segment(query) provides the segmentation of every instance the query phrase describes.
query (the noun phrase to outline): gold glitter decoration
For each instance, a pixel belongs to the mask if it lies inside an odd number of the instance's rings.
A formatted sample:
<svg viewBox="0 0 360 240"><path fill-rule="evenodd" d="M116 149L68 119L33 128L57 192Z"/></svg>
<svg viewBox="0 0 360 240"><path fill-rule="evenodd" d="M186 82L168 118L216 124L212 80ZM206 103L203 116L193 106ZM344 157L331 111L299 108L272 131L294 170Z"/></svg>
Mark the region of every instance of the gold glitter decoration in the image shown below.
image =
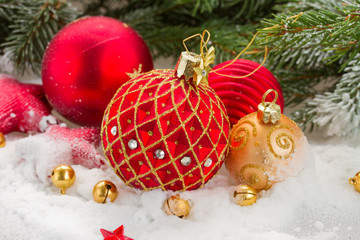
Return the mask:
<svg viewBox="0 0 360 240"><path fill-rule="evenodd" d="M236 151L242 148L247 144L250 134L248 128L244 127L239 127L242 126L244 124L249 124L252 126L253 130L253 136L256 136L257 134L255 122L246 120L247 121L244 121L240 124L236 125L236 129L235 126L232 131L230 136L230 140L233 139L235 140L229 142L231 143L235 142L237 144L230 144L230 148L235 151ZM240 142L240 146L239 144Z"/></svg>
<svg viewBox="0 0 360 240"><path fill-rule="evenodd" d="M229 138L230 152L225 160L226 168L238 184L247 184L258 190L262 190L270 188L274 183L279 182L290 176L297 176L307 164L307 144L306 139L302 131L292 120L281 114L280 118L275 124L270 121L265 124L261 115L260 117L256 111L245 116L234 126Z"/></svg>
<svg viewBox="0 0 360 240"><path fill-rule="evenodd" d="M202 163L197 154L197 148L203 147L197 143L202 138L206 136L211 139L209 135L210 122L205 126L198 114L201 102L200 97L196 105L189 104L189 97L202 94L208 95L209 91L213 92L213 89L206 85L202 84L195 88L190 85L185 81L180 81L176 82L173 78L174 70L164 69L160 69L144 73L124 84L123 86L128 86L123 94L112 99L105 111L104 115L108 115L112 107L115 102L121 106L126 99L125 96L136 92L137 96L131 105L131 110L134 110L134 114L133 124L137 123L137 112L140 106L150 102L154 102L155 109L154 113L155 117L137 124L135 128L125 132L118 124L119 130L118 134L114 139L110 141L109 131L110 125L109 123L115 121L119 124L123 116L121 111L107 120L102 126L101 133L103 140L103 148L105 155L114 171L124 182L125 184L133 187L135 185L139 188L146 191L160 188L165 191L167 186L174 186L176 181L181 181L183 188L180 190L186 190L195 186L202 187L214 169L219 169L222 163L220 156L226 155L227 147L224 147L221 152L217 153L217 145L210 141L211 145L211 150L205 158L206 159L215 152L218 157L214 159L211 168L204 173ZM155 167L146 153L161 143L166 143L167 139L180 129L184 127L192 118L196 118L200 124L201 133L198 141L191 144L190 138L187 132L184 131L186 140L190 145L189 149L175 157L172 157L168 144L164 144L165 148L161 148L170 159ZM158 124L158 130L162 138L150 144L144 144L141 140L139 129L150 122L155 122L160 125L160 119L171 111L175 111L177 119L180 123L170 133L164 133L162 128ZM187 153L193 156L192 163L195 163L194 167L186 174L190 174L195 170L200 170L201 178L190 185L186 185L184 177L190 177L181 174L177 164ZM210 100L210 105L205 107L203 113L208 110L210 118L219 128L219 136L228 136L223 127L229 124L225 108L217 107L217 111L220 111L223 118L220 122L214 118L212 113L214 106L224 106L216 94L214 94L215 98ZM179 176L168 182L164 183L156 171L169 165L173 166L174 172ZM130 135L135 133L139 146L139 150L128 156L126 138ZM158 99L167 95L171 95L172 109L164 111L159 115L157 108L159 108ZM143 165L151 169L145 173L137 174L134 168L130 162L140 156L144 157ZM160 186L158 187L146 187L141 179L145 178L150 174L155 177ZM178 107L187 102L188 102L192 112L186 119L180 119L181 111ZM116 158L113 152L113 145L118 144L122 150L125 159L117 164ZM178 88L187 95L181 101L175 102L175 90ZM144 101L140 102L141 97L150 86L154 89L153 94ZM133 177L128 178L121 170L125 167L129 168L130 172ZM163 86L171 84L168 90L160 94L158 92ZM150 137L156 134L152 131L147 132ZM168 105L160 104L164 108ZM165 171L168 174L172 174L172 172Z"/></svg>
<svg viewBox="0 0 360 240"><path fill-rule="evenodd" d="M283 150L288 150L287 153L279 153L275 152L272 142L271 136L274 131L280 129L286 129L290 131L292 135L294 134L294 130L290 127L287 125L280 124L275 126L270 129L267 135L267 142L270 152L277 158L283 158L285 159L289 158L292 153L294 153L295 145L293 137L289 134L284 132L279 133L276 137L276 142L277 146Z"/></svg>
<svg viewBox="0 0 360 240"><path fill-rule="evenodd" d="M243 166L240 171L240 176L243 183L245 183L258 190L261 190L270 188L269 178L264 168L263 168L259 165L253 164L249 164Z"/></svg>
<svg viewBox="0 0 360 240"><path fill-rule="evenodd" d="M140 75L142 70L142 64L139 64L139 65L138 69L133 69L133 73L126 73L130 78L134 78Z"/></svg>

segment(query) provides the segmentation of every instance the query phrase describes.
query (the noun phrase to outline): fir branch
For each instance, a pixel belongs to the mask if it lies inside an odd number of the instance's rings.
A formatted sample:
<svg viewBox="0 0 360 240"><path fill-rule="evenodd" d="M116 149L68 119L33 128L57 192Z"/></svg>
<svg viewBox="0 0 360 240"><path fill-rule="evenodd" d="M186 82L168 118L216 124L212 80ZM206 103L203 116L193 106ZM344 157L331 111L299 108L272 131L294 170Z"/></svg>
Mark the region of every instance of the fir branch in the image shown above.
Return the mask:
<svg viewBox="0 0 360 240"><path fill-rule="evenodd" d="M265 20L263 22L267 27L259 30L262 34L262 38L260 42L271 45L276 55L282 55L287 50L292 52L297 50L310 49L316 49L329 52L327 57L323 57L322 62L330 64L340 60L344 63L338 71L342 71L346 66L354 57L357 53L359 47L360 33L359 35L360 25L360 17L357 13L360 7L355 1L352 6L346 5L337 12L332 12L323 10L319 11L312 11L306 12L296 20L288 17L292 14L275 16L275 19Z"/></svg>
<svg viewBox="0 0 360 240"><path fill-rule="evenodd" d="M336 69L320 69L309 71L305 69L300 70L300 69L294 71L293 69L288 70L286 69L276 70L276 76L281 86L283 94L285 101L285 106L297 106L307 100L312 98L316 95L330 90L326 86L329 81L334 82L335 79L339 79ZM319 83L324 87L318 87Z"/></svg>
<svg viewBox="0 0 360 240"><path fill-rule="evenodd" d="M10 57L19 73L23 73L29 66L34 73L39 73L41 66L42 57L48 43L52 38L61 28L74 19L74 10L68 3L61 1L36 1L26 2L28 1L20 1L15 7L15 14L11 20L11 25L9 26L10 34L6 37L5 42L0 46L10 53Z"/></svg>
<svg viewBox="0 0 360 240"><path fill-rule="evenodd" d="M341 78L334 91L319 95L316 95L314 99L310 100L305 107L305 108L300 111L293 114L293 118L300 123L304 129L314 130L320 127L325 129L325 133L329 136L345 136L350 139L354 139L360 135L360 69L358 62L360 59L360 54L357 54L345 70L345 74Z"/></svg>
<svg viewBox="0 0 360 240"><path fill-rule="evenodd" d="M131 1L121 9L114 11L112 16L117 14L119 18L137 30L147 43L155 58L159 56L167 57L171 56L176 59L183 49L182 40L189 36L207 29L213 34L211 40L212 44L217 47L217 58L216 62L227 60L233 58L250 40L259 25L254 22L245 23L247 21L235 20L249 14L251 15L257 13L256 17L260 19L261 15L257 10L263 10L265 15L269 14L271 8L275 3L271 1L258 0L254 1L246 0L247 1L239 0L234 1L224 0L217 0L207 1L207 5L201 4L202 0L157 1L142 0L139 7L139 1ZM199 45L195 42L189 43L191 48L195 48ZM240 11L245 13L239 15ZM247 4L239 4L245 2Z"/></svg>
<svg viewBox="0 0 360 240"><path fill-rule="evenodd" d="M342 7L341 1L337 0L288 0L288 1L280 3L277 5L275 5L273 9L283 13L288 12L300 12L311 11L326 10L332 12L338 12L338 9Z"/></svg>

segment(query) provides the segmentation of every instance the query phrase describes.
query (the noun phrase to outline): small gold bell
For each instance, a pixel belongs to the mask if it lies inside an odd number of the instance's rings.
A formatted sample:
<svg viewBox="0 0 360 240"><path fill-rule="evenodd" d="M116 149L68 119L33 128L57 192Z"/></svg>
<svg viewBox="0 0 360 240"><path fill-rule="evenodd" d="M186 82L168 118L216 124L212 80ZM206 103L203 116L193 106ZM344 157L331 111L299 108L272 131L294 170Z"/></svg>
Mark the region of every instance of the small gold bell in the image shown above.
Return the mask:
<svg viewBox="0 0 360 240"><path fill-rule="evenodd" d="M359 192L360 192L360 172L358 172L354 177L349 179L349 183L354 186L355 190Z"/></svg>
<svg viewBox="0 0 360 240"><path fill-rule="evenodd" d="M67 165L58 165L53 171L51 175L51 179L53 183L56 187L60 188L61 192L61 194L65 194L66 189L73 185L74 182L76 178L73 168Z"/></svg>
<svg viewBox="0 0 360 240"><path fill-rule="evenodd" d="M169 215L174 215L180 217L178 218L182 218L188 215L190 211L190 206L189 201L180 198L179 194L176 194L167 199L164 204L164 208L165 212Z"/></svg>
<svg viewBox="0 0 360 240"><path fill-rule="evenodd" d="M6 140L4 135L0 132L0 148L4 147L6 144Z"/></svg>
<svg viewBox="0 0 360 240"><path fill-rule="evenodd" d="M255 189L253 187L246 185L242 184L237 186L233 194L234 199L237 204L243 206L247 206L251 205L256 202L257 198L257 194Z"/></svg>
<svg viewBox="0 0 360 240"><path fill-rule="evenodd" d="M106 180L104 180L99 182L94 186L93 193L93 197L96 202L101 203L106 203L108 198L110 198L111 203L112 202L116 199L117 195L117 189L115 185L111 182Z"/></svg>

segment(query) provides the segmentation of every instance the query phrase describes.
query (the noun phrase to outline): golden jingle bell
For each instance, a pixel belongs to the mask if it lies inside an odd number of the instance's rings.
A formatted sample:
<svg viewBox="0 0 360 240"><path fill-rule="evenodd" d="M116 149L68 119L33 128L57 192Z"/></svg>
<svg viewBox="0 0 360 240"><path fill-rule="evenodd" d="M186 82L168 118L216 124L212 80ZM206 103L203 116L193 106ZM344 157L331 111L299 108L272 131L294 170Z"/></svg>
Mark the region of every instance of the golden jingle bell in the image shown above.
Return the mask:
<svg viewBox="0 0 360 240"><path fill-rule="evenodd" d="M257 190L269 189L274 183L281 181L290 176L297 176L305 166L307 154L307 140L300 128L295 123L280 112L280 107L275 103L277 99L277 92L271 88L264 95L262 101L258 107L258 111L247 115L239 120L230 133L229 142L230 149L229 154L225 161L226 167L237 183L249 185ZM275 96L272 102L265 102L266 97L270 92L275 92Z"/></svg>
<svg viewBox="0 0 360 240"><path fill-rule="evenodd" d="M358 172L354 177L349 179L349 183L354 186L355 190L359 192L360 192L360 172Z"/></svg>
<svg viewBox="0 0 360 240"><path fill-rule="evenodd" d="M51 179L53 183L56 187L60 188L61 192L61 194L65 194L66 189L67 189L72 186L76 178L75 173L75 172L71 166L65 165L59 165L53 170L51 175Z"/></svg>
<svg viewBox="0 0 360 240"><path fill-rule="evenodd" d="M111 182L106 180L104 180L99 182L94 186L93 193L93 198L96 202L101 203L106 203L108 198L112 202L116 199L117 195L117 189L115 185Z"/></svg>
<svg viewBox="0 0 360 240"><path fill-rule="evenodd" d="M164 204L164 208L165 212L169 215L174 215L180 217L178 218L182 218L188 215L190 211L190 206L189 201L180 198L179 194L176 194L167 199Z"/></svg>
<svg viewBox="0 0 360 240"><path fill-rule="evenodd" d="M237 186L233 194L234 199L237 204L243 206L247 206L251 205L256 202L257 198L257 194L256 190L252 187L247 185L242 184Z"/></svg>
<svg viewBox="0 0 360 240"><path fill-rule="evenodd" d="M0 132L0 148L4 147L6 144L6 140L4 135Z"/></svg>

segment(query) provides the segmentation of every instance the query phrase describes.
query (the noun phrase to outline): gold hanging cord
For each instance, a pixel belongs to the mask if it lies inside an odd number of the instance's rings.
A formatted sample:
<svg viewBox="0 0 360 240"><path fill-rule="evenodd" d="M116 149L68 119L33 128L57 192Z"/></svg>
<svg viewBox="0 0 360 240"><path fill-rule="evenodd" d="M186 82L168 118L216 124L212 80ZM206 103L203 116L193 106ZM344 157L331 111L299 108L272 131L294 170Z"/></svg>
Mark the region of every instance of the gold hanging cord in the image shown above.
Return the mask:
<svg viewBox="0 0 360 240"><path fill-rule="evenodd" d="M250 73L242 76L232 76L224 74L219 73L216 71L218 71L225 68L230 66L241 56L242 56L253 43L259 33L258 31L253 37L247 46L229 63L222 67L215 70L211 70L212 73L222 76L234 78L245 78L250 76L259 70L264 64L267 58L268 54L268 47L266 44L264 51L264 57L262 63L255 69ZM204 58L204 49L208 52L208 49L206 45L209 43L210 39L210 33L208 30L204 30L202 34L198 33L184 39L183 42L184 47L189 54L189 51L187 47L185 42L191 39L196 37L200 37L201 38L200 47L200 54L201 58ZM288 17L286 20L295 19L291 22L293 23L295 22L303 15L303 11L298 14L293 16ZM280 28L281 26L277 24L271 27L265 28L262 30L267 30L275 28ZM206 33L207 35L206 41L205 39L204 41Z"/></svg>

